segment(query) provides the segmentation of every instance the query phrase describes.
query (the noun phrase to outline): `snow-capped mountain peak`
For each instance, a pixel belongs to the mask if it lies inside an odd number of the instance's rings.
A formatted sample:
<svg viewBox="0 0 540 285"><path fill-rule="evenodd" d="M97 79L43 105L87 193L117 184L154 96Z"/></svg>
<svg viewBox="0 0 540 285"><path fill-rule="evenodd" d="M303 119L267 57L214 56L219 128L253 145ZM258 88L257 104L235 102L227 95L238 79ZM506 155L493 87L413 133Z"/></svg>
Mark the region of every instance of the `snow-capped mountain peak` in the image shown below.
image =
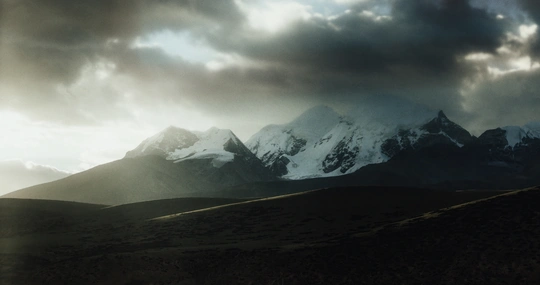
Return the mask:
<svg viewBox="0 0 540 285"><path fill-rule="evenodd" d="M157 154L169 160L176 162L195 159L206 159L211 160L213 166L218 168L229 162L234 161L235 156L246 156L246 153L250 154L247 149L232 131L213 127L204 132L193 132L183 129L171 126L153 136L146 139L136 148L126 154L126 157L134 157L146 155Z"/></svg>
<svg viewBox="0 0 540 285"><path fill-rule="evenodd" d="M433 118L428 122L417 127L406 129L401 129L393 136L385 141L381 146L382 151L389 159L403 150L411 150L420 149L437 144L447 144L461 147L475 139L470 133L457 124L448 119L442 110L437 112L437 116Z"/></svg>
<svg viewBox="0 0 540 285"><path fill-rule="evenodd" d="M203 140L208 141L208 143L212 143L219 144L223 142L223 144L230 140L231 140L235 143L240 143L240 141L232 131L228 129L221 129L214 127L212 127L206 131L199 134L199 138Z"/></svg>
<svg viewBox="0 0 540 285"><path fill-rule="evenodd" d="M524 125L524 129L525 128L530 131L530 133L536 137L540 137L540 121L532 121L534 122L530 122Z"/></svg>
<svg viewBox="0 0 540 285"><path fill-rule="evenodd" d="M340 115L331 108L327 106L321 105L307 110L302 114L291 122L285 125L286 126L295 131L299 135L305 137L319 137L324 134L328 131L340 121Z"/></svg>
<svg viewBox="0 0 540 285"><path fill-rule="evenodd" d="M452 144L460 147L473 138L468 132L448 119L443 112L393 96L366 96L360 100L359 104L344 116L338 114L330 108L321 106L310 109L288 124L267 126L249 139L246 145L274 174L284 178L295 179L341 175L351 173L368 164L384 162L402 150L409 148L415 149L439 143Z"/></svg>
<svg viewBox="0 0 540 285"><path fill-rule="evenodd" d="M178 148L172 152L171 151L167 157L168 160L173 160L177 162L189 159L211 159L214 166L219 168L226 163L234 161L235 154L238 155L238 147L242 144L238 138L229 130L216 128L212 128L198 135L199 140L189 147L183 148ZM235 148L230 146L238 146Z"/></svg>
<svg viewBox="0 0 540 285"><path fill-rule="evenodd" d="M246 146L272 170L277 175L282 175L288 172L286 165L290 162L289 158L307 150L309 147L314 145L336 125L340 122L341 116L328 106L317 106L308 110L291 122L283 125L269 125L265 127L259 132L254 135L246 142ZM298 165L294 161L291 166Z"/></svg>
<svg viewBox="0 0 540 285"><path fill-rule="evenodd" d="M527 137L527 131L523 128L519 126L507 126L500 128L505 131L505 135L507 142L508 146L513 147L519 143L523 140L523 138Z"/></svg>
<svg viewBox="0 0 540 285"><path fill-rule="evenodd" d="M526 139L540 139L540 122L530 122L523 126L508 126L500 128L505 131L505 136L509 147L513 148L517 145L521 143Z"/></svg>
<svg viewBox="0 0 540 285"><path fill-rule="evenodd" d="M196 143L199 139L196 134L187 130L172 126L170 126L162 131L146 139L134 149L126 153L126 157L135 157L145 155L158 155L164 157L168 156L168 154L174 150L189 147Z"/></svg>

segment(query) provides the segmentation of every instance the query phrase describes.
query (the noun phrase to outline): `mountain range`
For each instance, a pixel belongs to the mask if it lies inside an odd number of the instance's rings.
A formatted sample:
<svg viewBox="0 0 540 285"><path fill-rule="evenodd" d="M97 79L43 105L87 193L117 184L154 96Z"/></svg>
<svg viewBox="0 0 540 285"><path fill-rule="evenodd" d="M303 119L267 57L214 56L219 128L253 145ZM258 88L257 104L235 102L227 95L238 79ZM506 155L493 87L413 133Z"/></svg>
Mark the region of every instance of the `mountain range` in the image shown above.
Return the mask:
<svg viewBox="0 0 540 285"><path fill-rule="evenodd" d="M334 176L352 173L364 166L387 161L401 151L411 149L419 149L436 144L448 144L460 147L472 141L473 137L463 128L449 120L442 111L435 111L423 106L395 97L388 97L384 102L368 96L358 107L354 108L342 117L329 107L316 107L309 110L290 123L283 125L271 125L264 128L246 142L247 147L260 158L275 175L289 179L298 179Z"/></svg>
<svg viewBox="0 0 540 285"><path fill-rule="evenodd" d="M127 152L124 158L57 181L23 189L6 195L3 197L50 199L105 204L120 204L159 199L196 196L207 196L239 198L268 196L334 186L383 185L425 187L445 189L497 188L502 189L525 187L540 183L540 123L530 123L522 127L510 126L489 130L477 137L449 119L443 112L396 97L368 97L344 115L339 114L329 107L320 106L310 109L291 122L283 125L268 125L255 134L244 144L232 131L212 128L204 132L195 132L171 126L140 143L135 149Z"/></svg>

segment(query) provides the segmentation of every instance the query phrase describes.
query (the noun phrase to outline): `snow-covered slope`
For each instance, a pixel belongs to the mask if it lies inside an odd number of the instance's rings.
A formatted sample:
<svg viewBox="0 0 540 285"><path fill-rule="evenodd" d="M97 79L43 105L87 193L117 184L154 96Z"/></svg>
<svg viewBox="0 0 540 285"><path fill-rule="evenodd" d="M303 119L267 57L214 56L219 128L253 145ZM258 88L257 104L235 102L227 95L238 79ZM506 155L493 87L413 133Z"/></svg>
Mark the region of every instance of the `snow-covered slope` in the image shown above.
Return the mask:
<svg viewBox="0 0 540 285"><path fill-rule="evenodd" d="M301 170L308 176L310 172L309 166L314 166L308 162L302 169L297 168L298 162L291 162L290 158L302 159L302 155L309 149L309 153L315 152L310 149L317 145L326 134L340 122L340 116L335 111L328 107L324 106L318 106L307 111L296 119L289 123L284 125L270 125L265 127L260 131L254 135L246 142L246 146L271 169L273 173L279 176L289 173L288 168ZM317 159L320 155L310 158Z"/></svg>
<svg viewBox="0 0 540 285"><path fill-rule="evenodd" d="M472 138L468 132L451 121L442 113L400 98L387 96L381 97L367 96L358 105L342 117L329 107L316 107L309 110L289 124L267 126L248 140L246 146L270 168L275 175L290 179L300 179L314 177L336 176L351 173L368 164L384 162L403 149L413 149L437 143L448 143L460 146Z"/></svg>
<svg viewBox="0 0 540 285"><path fill-rule="evenodd" d="M173 160L177 162L190 159L211 159L214 167L220 167L226 163L234 160L235 153L225 149L228 143L238 145L242 145L242 142L229 130L227 130L212 128L207 131L202 133L198 133L198 141L191 146L182 148L178 147L167 156L167 160Z"/></svg>
<svg viewBox="0 0 540 285"><path fill-rule="evenodd" d="M505 136L508 143L508 146L513 148L517 145L523 143L527 143L523 140L530 139L540 139L540 122L531 122L523 126L508 126L500 128L505 131Z"/></svg>
<svg viewBox="0 0 540 285"><path fill-rule="evenodd" d="M148 138L133 150L126 153L126 157L130 158L153 154L158 155L175 162L198 159L209 159L214 167L219 168L229 162L233 162L236 156L246 158L252 158L256 159L237 137L229 130L212 128L204 132L191 132L187 130L171 126L153 136Z"/></svg>
<svg viewBox="0 0 540 285"><path fill-rule="evenodd" d="M178 148L184 148L192 146L199 140L198 136L190 131L172 126L170 126L162 131L146 139L134 149L127 152L125 157L129 158L142 156L145 155L156 155L166 157Z"/></svg>

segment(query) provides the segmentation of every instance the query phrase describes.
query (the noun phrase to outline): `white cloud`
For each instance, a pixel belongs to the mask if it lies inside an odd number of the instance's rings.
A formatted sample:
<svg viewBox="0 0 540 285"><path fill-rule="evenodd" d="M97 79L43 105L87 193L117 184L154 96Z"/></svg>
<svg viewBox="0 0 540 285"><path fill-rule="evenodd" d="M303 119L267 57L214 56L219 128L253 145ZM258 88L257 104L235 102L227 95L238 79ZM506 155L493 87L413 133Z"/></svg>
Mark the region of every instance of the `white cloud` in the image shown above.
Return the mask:
<svg viewBox="0 0 540 285"><path fill-rule="evenodd" d="M516 53L510 49L507 45L504 45L500 47L496 50L498 54L502 55L507 54L509 54Z"/></svg>
<svg viewBox="0 0 540 285"><path fill-rule="evenodd" d="M534 25L520 25L519 28L519 33L522 39L525 40L526 40L537 32L537 25L533 24Z"/></svg>
<svg viewBox="0 0 540 285"><path fill-rule="evenodd" d="M392 19L392 17L388 15L379 15L375 13L372 11L366 10L364 10L358 14L361 17L369 18L375 21L390 20Z"/></svg>
<svg viewBox="0 0 540 285"><path fill-rule="evenodd" d="M341 4L352 4L362 2L366 2L370 0L332 0L336 3Z"/></svg>
<svg viewBox="0 0 540 285"><path fill-rule="evenodd" d="M527 43L531 38L534 34L536 34L538 26L535 24L531 24L533 25L520 25L517 30L518 31L508 32L506 34L506 40L509 42L515 41L521 43ZM505 47L505 45L502 46Z"/></svg>
<svg viewBox="0 0 540 285"><path fill-rule="evenodd" d="M525 56L525 57L516 58L509 61L510 65L513 68L510 70L515 71L530 70L537 67L538 66L534 65L533 64L530 57L529 56Z"/></svg>
<svg viewBox="0 0 540 285"><path fill-rule="evenodd" d="M260 3L249 3L245 1L237 0L236 2L238 6L247 16L250 27L254 29L274 33L281 31L288 27L293 22L304 20L309 20L313 15L312 7L311 6L292 1L271 1Z"/></svg>
<svg viewBox="0 0 540 285"><path fill-rule="evenodd" d="M484 61L493 57L491 54L483 53L472 53L465 56L465 59L471 61Z"/></svg>
<svg viewBox="0 0 540 285"><path fill-rule="evenodd" d="M537 25L533 24L534 25L520 25L516 32L506 32L506 42L499 47L496 54L478 53L467 54L463 59L470 61L485 64L488 73L491 77L496 78L507 74L521 71L530 72L535 70L540 67L539 63L534 61L529 55L523 55L522 50L516 47L512 43L518 42L526 46L532 39L532 37L537 31Z"/></svg>
<svg viewBox="0 0 540 285"><path fill-rule="evenodd" d="M524 71L530 72L535 70L539 68L540 64L532 61L531 57L527 56L517 57L511 58L507 60L505 65L501 67L493 66L488 66L487 69L489 74L496 77L504 75L515 72Z"/></svg>

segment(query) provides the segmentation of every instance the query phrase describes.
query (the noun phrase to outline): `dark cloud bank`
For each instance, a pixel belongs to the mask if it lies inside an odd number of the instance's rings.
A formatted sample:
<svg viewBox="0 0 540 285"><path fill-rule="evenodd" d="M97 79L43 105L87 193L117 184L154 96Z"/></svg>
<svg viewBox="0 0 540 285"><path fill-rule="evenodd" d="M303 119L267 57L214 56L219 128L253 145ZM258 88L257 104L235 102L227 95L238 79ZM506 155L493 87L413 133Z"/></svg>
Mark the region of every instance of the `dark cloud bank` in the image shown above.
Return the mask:
<svg viewBox="0 0 540 285"><path fill-rule="evenodd" d="M369 1L350 6L348 12L329 18L315 15L308 20L295 22L282 31L275 33L255 32L249 27L245 13L232 0L222 1L126 1L2 0L0 16L0 82L3 86L0 102L1 108L15 109L32 117L69 123L97 123L84 115L100 111L110 115L97 116L104 119L129 118L129 112L115 107L125 99L116 88L104 88L90 95L58 91L78 81L85 67L103 61L115 63L114 74L130 78L142 95L130 99L141 105L156 102L173 102L190 106L204 113L235 119L252 116L265 105L294 104L299 112L306 108L303 104L349 104L365 94L387 94L405 97L438 109L444 109L456 122L478 130L504 124L519 124L539 119L534 111L540 108L538 90L539 70L519 71L495 77L488 73L489 62L464 59L468 54L477 53L491 55L491 62L506 61L509 56L498 51L503 45L510 48L514 57L530 56L533 62L540 57L540 41L537 32L529 39L520 41L509 37L508 33L519 33L519 26L540 23L540 3L534 0L509 1L520 11L508 11L505 1L493 2L457 0L418 0ZM166 29L174 31L188 31L192 37L219 52L240 57L251 63L246 65L233 65L211 72L202 64L193 63L167 54L158 47L132 47L137 38ZM388 5L387 14L370 13L382 5ZM511 17L512 12L523 17Z"/></svg>

